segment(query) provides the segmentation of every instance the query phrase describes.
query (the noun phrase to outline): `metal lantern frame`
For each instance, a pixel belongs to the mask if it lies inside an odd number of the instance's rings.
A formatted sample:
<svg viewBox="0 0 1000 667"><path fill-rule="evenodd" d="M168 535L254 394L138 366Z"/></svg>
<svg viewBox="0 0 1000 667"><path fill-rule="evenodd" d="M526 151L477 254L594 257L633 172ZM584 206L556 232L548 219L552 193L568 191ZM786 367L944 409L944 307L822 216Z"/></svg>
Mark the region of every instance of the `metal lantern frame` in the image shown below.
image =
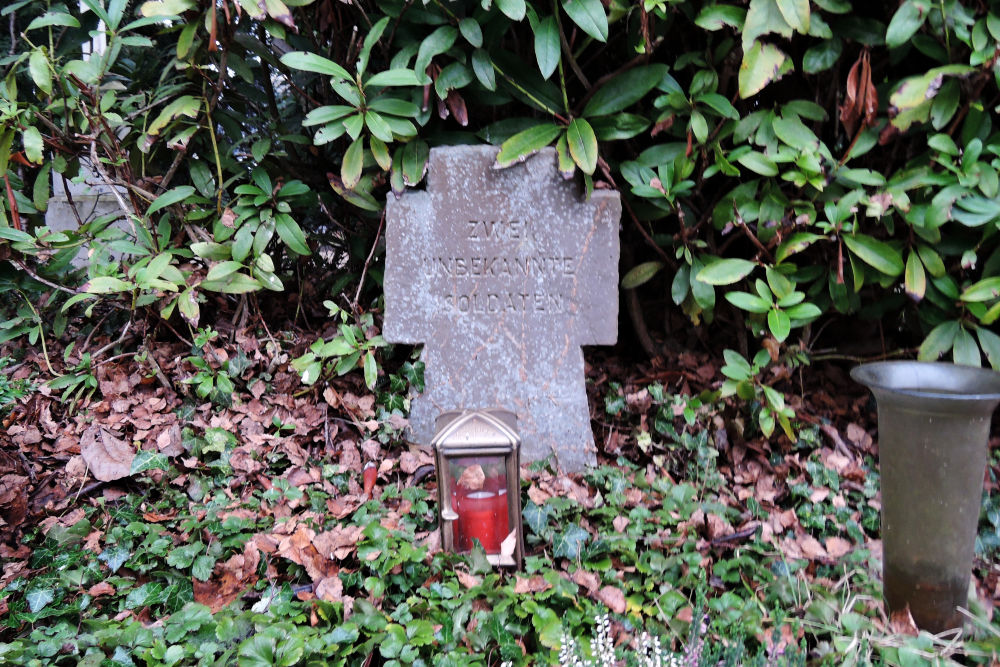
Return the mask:
<svg viewBox="0 0 1000 667"><path fill-rule="evenodd" d="M495 566L520 568L523 561L523 537L520 496L520 453L521 439L517 431L517 419L515 414L504 409L451 411L443 413L437 417L435 434L430 444L434 452L438 478L439 520L443 550L456 552L454 528L460 516L452 504L449 460L476 457L503 457L506 476L506 501L509 526L516 535L514 553L510 555L487 553L487 559Z"/></svg>

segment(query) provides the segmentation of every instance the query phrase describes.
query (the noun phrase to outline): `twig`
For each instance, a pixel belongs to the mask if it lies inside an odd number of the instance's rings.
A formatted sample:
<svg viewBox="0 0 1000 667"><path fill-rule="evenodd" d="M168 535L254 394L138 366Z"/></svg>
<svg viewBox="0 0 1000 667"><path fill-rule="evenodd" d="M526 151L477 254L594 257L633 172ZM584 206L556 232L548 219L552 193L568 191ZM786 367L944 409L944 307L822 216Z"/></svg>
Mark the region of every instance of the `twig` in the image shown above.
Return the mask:
<svg viewBox="0 0 1000 667"><path fill-rule="evenodd" d="M146 358L153 367L156 378L166 390L176 394L176 391L171 384L168 378L164 374L156 361L152 351L144 340L143 345L143 349L146 353Z"/></svg>
<svg viewBox="0 0 1000 667"><path fill-rule="evenodd" d="M661 351L653 340L646 325L642 312L636 289L625 289L626 301L626 306L635 332L641 346L649 359L653 359L657 357L661 356Z"/></svg>
<svg viewBox="0 0 1000 667"><path fill-rule="evenodd" d="M76 203L73 198L68 179L66 179L65 175L60 173L59 175L62 183L64 192L71 211L78 225L78 230L83 227L84 223L80 216Z"/></svg>
<svg viewBox="0 0 1000 667"><path fill-rule="evenodd" d="M186 156L187 155L189 143L183 146L177 153L173 161L164 176L159 185L161 191L165 191L168 187L179 166Z"/></svg>
<svg viewBox="0 0 1000 667"><path fill-rule="evenodd" d="M12 11L9 16L9 23L10 45L9 56L14 56L17 51L16 19L17 11Z"/></svg>
<svg viewBox="0 0 1000 667"><path fill-rule="evenodd" d="M901 348L899 349L868 357L835 353L810 355L810 362L825 361L846 361L860 364L900 357L907 357L912 355L918 348Z"/></svg>
<svg viewBox="0 0 1000 667"><path fill-rule="evenodd" d="M91 161L95 169L104 181L119 205L131 227L135 240L139 243L140 237L136 224L137 212L130 210L124 199L116 186L113 184L111 179L101 163L98 156L96 146L96 139L91 139L90 148Z"/></svg>
<svg viewBox="0 0 1000 667"><path fill-rule="evenodd" d="M101 317L96 324L94 324L84 341L76 350L79 354L83 354L89 345L92 338L107 319L111 313L107 312Z"/></svg>
<svg viewBox="0 0 1000 667"><path fill-rule="evenodd" d="M75 497L74 502L78 501L81 496L88 494L93 491L108 483L103 481L96 481L86 486L81 485L81 487ZM86 472L89 473L89 464ZM85 482L86 476L85 475L84 480Z"/></svg>
<svg viewBox="0 0 1000 667"><path fill-rule="evenodd" d="M160 322L166 326L179 340L185 343L192 348L194 348L194 344L190 339L186 338L181 334L165 319L161 317Z"/></svg>
<svg viewBox="0 0 1000 667"><path fill-rule="evenodd" d="M15 196L9 180L8 173L4 172L3 178L11 214L11 221L14 229L21 231L22 227L19 212Z"/></svg>
<svg viewBox="0 0 1000 667"><path fill-rule="evenodd" d="M122 331L122 332L118 339L109 343L98 350L91 355L91 360L93 361L106 351L119 344L124 340L133 322L132 322L131 318L126 324Z"/></svg>
<svg viewBox="0 0 1000 667"><path fill-rule="evenodd" d="M14 264L23 271L29 275L32 279L49 287L69 294L75 295L79 293L78 291L54 283L40 276L29 268L28 266L18 259L9 259L9 261Z"/></svg>
<svg viewBox="0 0 1000 667"><path fill-rule="evenodd" d="M109 358L102 361L98 363L93 365L95 369L99 367L113 362L122 359L129 357L135 357L139 353L133 352L126 352Z"/></svg>
<svg viewBox="0 0 1000 667"><path fill-rule="evenodd" d="M760 522L753 522L746 527L730 534L713 539L710 543L713 546L718 546L739 541L747 538L753 535L760 526Z"/></svg>
<svg viewBox="0 0 1000 667"><path fill-rule="evenodd" d="M270 331L266 323L266 318L263 317L256 293L251 293L254 302L254 306L257 312L257 316L260 322L263 327L268 338L275 348L280 351L280 347Z"/></svg>
<svg viewBox="0 0 1000 667"><path fill-rule="evenodd" d="M676 271L678 267L675 260L661 247L656 243L642 225L638 218L629 204L627 199L623 197L621 201L637 229L651 247L671 270ZM616 190L618 188L607 164L602 158L598 158L598 163L605 178Z"/></svg>
<svg viewBox="0 0 1000 667"><path fill-rule="evenodd" d="M385 219L385 214L383 210L376 236L369 254L365 262L363 269L352 305L352 309L356 314L358 311L358 303L367 272L380 238Z"/></svg>
<svg viewBox="0 0 1000 667"><path fill-rule="evenodd" d="M575 75L583 86L588 89L588 98L594 91L588 79L582 71L573 54L564 32L558 6L554 7L554 15L556 19L558 32L562 51Z"/></svg>
<svg viewBox="0 0 1000 667"><path fill-rule="evenodd" d="M23 452L19 449L17 452L18 456L22 463L31 483L35 483L37 479L32 465Z"/></svg>

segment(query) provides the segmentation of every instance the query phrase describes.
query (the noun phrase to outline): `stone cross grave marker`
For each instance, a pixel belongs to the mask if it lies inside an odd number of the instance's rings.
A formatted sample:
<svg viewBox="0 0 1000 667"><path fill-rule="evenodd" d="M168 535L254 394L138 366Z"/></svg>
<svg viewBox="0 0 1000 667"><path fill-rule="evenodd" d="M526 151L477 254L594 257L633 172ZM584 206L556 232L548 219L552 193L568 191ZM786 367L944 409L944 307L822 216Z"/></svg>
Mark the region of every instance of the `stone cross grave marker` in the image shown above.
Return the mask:
<svg viewBox="0 0 1000 667"><path fill-rule="evenodd" d="M614 344L617 337L620 197L617 192L598 190L585 202L574 183L558 174L555 151L549 148L508 169L493 169L498 149L486 145L433 148L430 153L426 191L406 191L399 199L390 194L387 209L384 338L393 343L424 343L425 391L412 402L410 421L414 441L429 444L436 416L445 410L503 408L517 413L523 459L536 460L553 454L559 467L572 472L597 462L586 393L581 345Z"/></svg>
<svg viewBox="0 0 1000 667"><path fill-rule="evenodd" d="M68 230L77 231L81 222L85 224L107 215L116 214L120 216L122 212L109 186L103 183L93 167L88 155L80 159L79 182L68 181L65 185L61 175L52 171L52 196L48 199L44 224L54 231ZM101 57L107 48L107 38L103 21L99 21L93 39L81 45L83 60ZM74 267L85 267L88 263L87 253L78 253L73 261ZM120 218L111 224L127 232L129 227L124 219ZM82 0L79 4L81 13L89 10ZM74 205L80 218L79 223L73 211ZM122 253L112 252L112 257L119 258Z"/></svg>

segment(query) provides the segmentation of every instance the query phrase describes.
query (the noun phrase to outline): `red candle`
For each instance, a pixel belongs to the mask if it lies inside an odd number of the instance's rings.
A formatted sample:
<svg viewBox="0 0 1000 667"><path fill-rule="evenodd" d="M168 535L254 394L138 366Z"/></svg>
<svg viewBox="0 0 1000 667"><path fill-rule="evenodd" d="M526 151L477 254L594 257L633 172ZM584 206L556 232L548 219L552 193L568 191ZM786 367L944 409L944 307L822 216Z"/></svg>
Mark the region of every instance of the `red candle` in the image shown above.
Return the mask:
<svg viewBox="0 0 1000 667"><path fill-rule="evenodd" d="M456 546L459 551L472 550L474 538L478 540L487 553L499 553L501 543L509 532L509 523L506 498L506 490L500 493L489 490L468 491L460 488L455 498L455 510L459 517L454 527Z"/></svg>

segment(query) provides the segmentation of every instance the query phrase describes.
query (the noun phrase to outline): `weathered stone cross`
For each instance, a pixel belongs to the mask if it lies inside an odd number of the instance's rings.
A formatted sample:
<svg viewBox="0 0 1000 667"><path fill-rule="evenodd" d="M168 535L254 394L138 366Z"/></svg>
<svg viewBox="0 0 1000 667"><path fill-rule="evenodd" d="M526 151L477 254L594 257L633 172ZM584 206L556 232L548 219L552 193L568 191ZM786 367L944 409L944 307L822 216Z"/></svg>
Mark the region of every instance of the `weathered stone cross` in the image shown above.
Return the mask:
<svg viewBox="0 0 1000 667"><path fill-rule="evenodd" d="M597 461L585 388L582 345L615 343L617 334L620 199L616 192L597 190L588 201L582 201L576 186L557 172L555 151L548 149L518 165L502 170L493 169L497 148L488 146L462 146L431 149L426 191L408 191L398 199L390 194L387 209L384 336L389 342L424 343L425 392L413 400L410 418L413 441L429 444L436 416L443 411L465 408L503 408L517 413L524 460L536 460L553 454L560 468L573 472Z"/></svg>

